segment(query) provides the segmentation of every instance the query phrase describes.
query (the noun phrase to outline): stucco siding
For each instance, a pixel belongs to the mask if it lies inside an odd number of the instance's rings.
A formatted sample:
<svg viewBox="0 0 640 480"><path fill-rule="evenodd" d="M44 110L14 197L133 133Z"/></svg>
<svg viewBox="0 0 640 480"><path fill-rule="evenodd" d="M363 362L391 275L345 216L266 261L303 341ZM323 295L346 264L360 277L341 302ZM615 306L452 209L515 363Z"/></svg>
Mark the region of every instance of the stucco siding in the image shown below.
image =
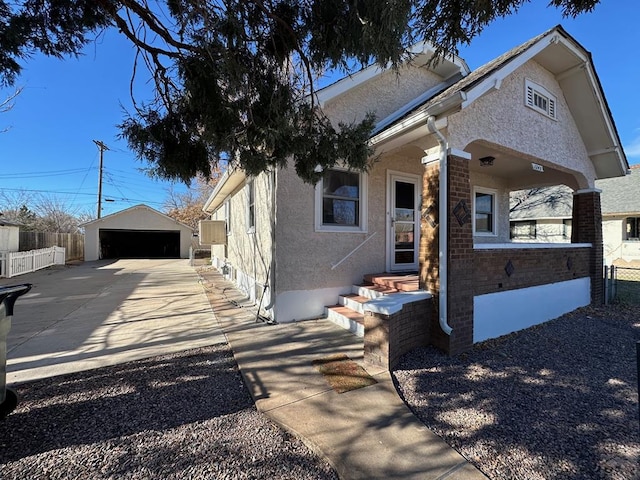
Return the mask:
<svg viewBox="0 0 640 480"><path fill-rule="evenodd" d="M474 235L474 243L505 243L510 241L509 208L509 192L506 179L476 172L470 171L471 194L474 195L474 189L477 187L494 190L496 195L496 235Z"/></svg>
<svg viewBox="0 0 640 480"><path fill-rule="evenodd" d="M533 160L538 159L541 163L580 173L584 176L582 188L593 187L595 179L595 171L573 118L563 96L562 90L552 74L536 62L531 60L516 70L502 81L499 89L491 92L476 100L460 112L449 116L448 130L450 147L462 150L473 141L482 140L519 152ZM549 118L525 105L525 79L531 80L556 96L556 110L557 120Z"/></svg>
<svg viewBox="0 0 640 480"><path fill-rule="evenodd" d="M323 109L336 127L341 122L347 124L361 121L368 112L374 113L378 121L383 119L421 94L443 81L441 77L423 67L404 66L397 72L389 70L365 83L350 90L327 102Z"/></svg>
<svg viewBox="0 0 640 480"><path fill-rule="evenodd" d="M272 259L272 216L276 214L272 204L272 197L271 174L263 173L253 179L255 191L255 228L250 228L248 204L249 198L249 182L245 182L228 200L230 204L229 232L226 246L216 246L212 248L212 255L214 263L218 265L228 264L230 268L229 275L246 294L252 300L260 301L263 294L263 289L270 284L269 277L272 273L270 268ZM212 219L225 220L225 208L224 204L212 215ZM263 307L270 303L271 293L268 287L262 299Z"/></svg>
<svg viewBox="0 0 640 480"><path fill-rule="evenodd" d="M318 290L347 293L354 283L361 283L364 274L384 272L386 263L387 195L387 174L389 170L421 176L423 171L419 156L403 156L395 154L381 158L367 176L367 218L368 228L366 232L329 232L315 231L315 187L302 182L292 169L280 170L278 174L277 202L278 208L278 221L276 225L277 251L277 274L276 281L278 298L286 298L286 318L279 317L277 321L289 321L293 319L309 318L322 313L319 305L312 305L304 299L309 297L311 291ZM338 263L355 248L374 234L376 235L332 271L332 266Z"/></svg>

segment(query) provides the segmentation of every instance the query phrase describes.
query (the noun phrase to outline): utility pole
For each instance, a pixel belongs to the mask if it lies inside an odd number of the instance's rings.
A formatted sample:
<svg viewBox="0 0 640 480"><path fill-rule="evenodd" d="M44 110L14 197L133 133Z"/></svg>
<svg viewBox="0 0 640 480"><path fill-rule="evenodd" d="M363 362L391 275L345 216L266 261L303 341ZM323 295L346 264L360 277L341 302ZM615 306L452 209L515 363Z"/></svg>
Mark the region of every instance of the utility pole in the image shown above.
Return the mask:
<svg viewBox="0 0 640 480"><path fill-rule="evenodd" d="M102 189L103 164L103 155L104 151L109 149L102 141L92 140L98 147L100 152L99 169L98 197L97 202L97 219L101 218Z"/></svg>

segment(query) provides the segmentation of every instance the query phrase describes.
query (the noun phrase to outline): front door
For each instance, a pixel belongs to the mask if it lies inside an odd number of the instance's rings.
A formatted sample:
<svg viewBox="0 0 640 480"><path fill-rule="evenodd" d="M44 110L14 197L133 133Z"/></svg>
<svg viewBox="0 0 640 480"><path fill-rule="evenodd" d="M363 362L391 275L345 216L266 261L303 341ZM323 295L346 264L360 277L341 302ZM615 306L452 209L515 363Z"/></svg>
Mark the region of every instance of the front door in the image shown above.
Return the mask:
<svg viewBox="0 0 640 480"><path fill-rule="evenodd" d="M387 258L387 267L389 271L418 271L419 231L419 220L420 216L419 205L420 193L419 189L420 183L420 177L409 174L390 173L388 179L388 216L387 227L388 231L387 242L388 247Z"/></svg>

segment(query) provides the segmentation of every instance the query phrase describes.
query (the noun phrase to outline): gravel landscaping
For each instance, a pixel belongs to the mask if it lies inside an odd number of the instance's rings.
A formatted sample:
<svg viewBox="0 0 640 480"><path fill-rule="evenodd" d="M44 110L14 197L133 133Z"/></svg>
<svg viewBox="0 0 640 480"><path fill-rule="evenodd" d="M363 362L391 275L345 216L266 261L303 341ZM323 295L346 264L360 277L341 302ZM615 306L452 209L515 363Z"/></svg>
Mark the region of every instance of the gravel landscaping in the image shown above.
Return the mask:
<svg viewBox="0 0 640 480"><path fill-rule="evenodd" d="M455 358L449 358L433 348L418 349L406 355L394 373L398 390L417 417L492 479L544 480L561 479L640 479L640 455L636 353L636 342L640 340L640 307L614 306L598 308L587 307L540 326L479 344L470 352Z"/></svg>
<svg viewBox="0 0 640 480"><path fill-rule="evenodd" d="M328 463L314 454L299 440L280 429L258 412L238 370L230 349L225 343L214 346L33 382L15 387L21 399L17 409L0 423L0 478L5 479L269 479L338 479Z"/></svg>

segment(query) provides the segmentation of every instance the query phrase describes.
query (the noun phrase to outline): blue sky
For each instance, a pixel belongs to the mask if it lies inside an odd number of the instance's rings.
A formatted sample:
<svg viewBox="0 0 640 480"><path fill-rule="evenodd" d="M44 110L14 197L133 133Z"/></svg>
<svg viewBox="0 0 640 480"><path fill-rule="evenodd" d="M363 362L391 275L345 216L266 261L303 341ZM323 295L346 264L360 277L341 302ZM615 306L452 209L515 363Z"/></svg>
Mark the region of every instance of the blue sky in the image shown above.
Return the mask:
<svg viewBox="0 0 640 480"><path fill-rule="evenodd" d="M151 179L139 170L147 166L136 160L123 141L117 139L117 124L123 120L123 108L131 108L129 90L134 52L129 43L114 32L108 32L95 43L89 46L81 58L61 60L37 56L25 62L24 72L16 85L25 87L11 111L0 114L0 130L9 126L8 132L0 133L0 189L10 193L21 189L48 196L55 195L66 205L78 212L96 213L99 152L93 140L103 141L110 149L104 155L103 200L103 216L139 203L144 203L161 210L171 184ZM637 87L640 83L640 30L636 27L640 16L640 3L635 0L604 0L593 12L574 19L564 19L556 9L546 8L547 0L535 0L514 15L497 21L486 29L470 46L461 47L460 56L474 69L559 23L591 53L630 164L640 163L640 114ZM147 86L139 81L135 87L141 98L145 98ZM0 100L11 92L0 89ZM186 186L175 184L176 191L184 191Z"/></svg>

